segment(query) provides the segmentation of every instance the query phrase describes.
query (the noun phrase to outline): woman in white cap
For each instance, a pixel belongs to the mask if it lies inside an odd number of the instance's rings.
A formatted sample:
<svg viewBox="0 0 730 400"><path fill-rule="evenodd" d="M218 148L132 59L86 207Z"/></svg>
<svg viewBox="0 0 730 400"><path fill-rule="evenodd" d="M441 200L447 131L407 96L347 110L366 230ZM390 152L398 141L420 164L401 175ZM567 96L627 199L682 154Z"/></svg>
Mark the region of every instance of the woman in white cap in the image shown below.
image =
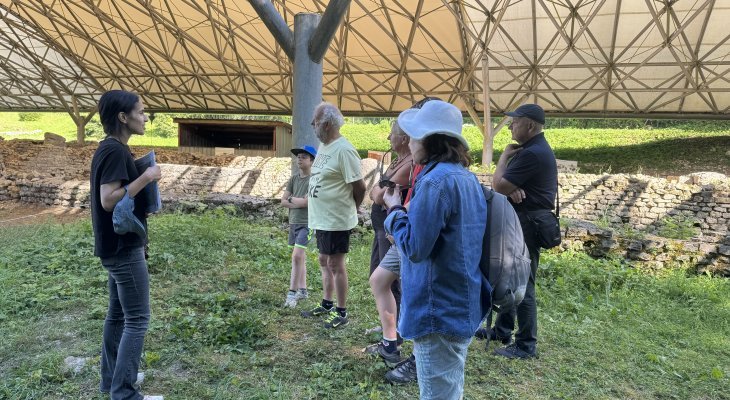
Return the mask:
<svg viewBox="0 0 730 400"><path fill-rule="evenodd" d="M486 289L479 267L482 241L486 225L486 204L481 186L475 175L467 169L470 162L467 143L462 134L462 114L458 108L446 102L436 100L427 102L421 109L409 109L399 114L398 121L401 128L410 138L409 144L414 162L425 166L417 178L408 209L401 205L398 187L385 193L384 200L389 209L385 224L386 231L392 235L402 255L401 275L402 293L401 314L398 326L399 333L405 338L413 340L421 399L459 399L463 393L464 369L468 346L488 307L483 301L482 291Z"/></svg>

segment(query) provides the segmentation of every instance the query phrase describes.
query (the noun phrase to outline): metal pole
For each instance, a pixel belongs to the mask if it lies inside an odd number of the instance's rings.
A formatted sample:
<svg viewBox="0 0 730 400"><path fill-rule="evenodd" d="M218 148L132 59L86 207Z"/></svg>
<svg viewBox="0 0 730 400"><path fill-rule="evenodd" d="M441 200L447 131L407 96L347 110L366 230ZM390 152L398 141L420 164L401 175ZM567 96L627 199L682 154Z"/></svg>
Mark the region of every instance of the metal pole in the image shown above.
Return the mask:
<svg viewBox="0 0 730 400"><path fill-rule="evenodd" d="M491 123L491 117L490 94L489 86L488 59L488 50L485 50L485 54L482 60L482 71L483 93L484 125L482 161L482 165L485 166L490 167L493 159L494 143L493 144L494 138L493 129Z"/></svg>
<svg viewBox="0 0 730 400"><path fill-rule="evenodd" d="M301 13L294 16L294 62L292 123L294 146L300 148L305 145L317 147L320 143L316 137L311 123L313 118L315 108L322 100L322 91L323 73L322 64L311 60L308 53L309 43L320 21L320 14ZM292 164L292 173L296 168L296 164Z"/></svg>

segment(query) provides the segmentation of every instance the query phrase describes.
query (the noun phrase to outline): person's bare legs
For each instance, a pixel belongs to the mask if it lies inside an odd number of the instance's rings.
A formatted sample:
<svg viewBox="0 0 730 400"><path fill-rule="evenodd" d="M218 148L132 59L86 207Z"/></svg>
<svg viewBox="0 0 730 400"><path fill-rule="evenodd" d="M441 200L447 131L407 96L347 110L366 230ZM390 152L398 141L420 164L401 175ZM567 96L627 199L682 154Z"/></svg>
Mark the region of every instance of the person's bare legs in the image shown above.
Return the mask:
<svg viewBox="0 0 730 400"><path fill-rule="evenodd" d="M398 275L379 266L378 266L370 277L369 281L371 289L375 298L376 306L380 319L383 332L383 337L389 340L396 340L397 336L396 327L396 303L391 288L392 283L398 279Z"/></svg>
<svg viewBox="0 0 730 400"><path fill-rule="evenodd" d="M306 288L306 251L304 248L294 247L292 253L292 267L290 281L290 290L296 291L301 288Z"/></svg>
<svg viewBox="0 0 730 400"><path fill-rule="evenodd" d="M337 298L337 307L346 308L346 303L348 291L348 277L345 262L347 254L345 253L336 253L338 254L329 255L327 262L328 270L333 278L334 288Z"/></svg>
<svg viewBox="0 0 730 400"><path fill-rule="evenodd" d="M332 271L331 267L329 266L331 258L337 255L328 255L319 253L319 261L322 275L323 293L323 299L328 300L333 300L333 294L335 287L335 278ZM338 297L338 303L339 301L339 295Z"/></svg>

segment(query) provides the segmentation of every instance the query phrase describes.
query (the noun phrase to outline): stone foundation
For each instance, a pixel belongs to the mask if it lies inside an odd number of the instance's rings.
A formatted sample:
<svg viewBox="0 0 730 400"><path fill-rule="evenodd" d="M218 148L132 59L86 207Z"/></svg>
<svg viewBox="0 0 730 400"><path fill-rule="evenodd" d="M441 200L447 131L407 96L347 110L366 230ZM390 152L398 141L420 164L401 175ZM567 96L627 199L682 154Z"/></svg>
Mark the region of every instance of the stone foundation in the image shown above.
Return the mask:
<svg viewBox="0 0 730 400"><path fill-rule="evenodd" d="M594 255L621 254L629 259L656 267L670 261L690 262L702 271L708 270L729 276L730 231L730 179L720 174L702 174L666 179L640 175L607 175L559 174L561 217L572 220L563 227L567 247L581 248ZM256 198L266 201L266 206L256 208L278 207L276 199L280 198L290 174L291 158L235 157L202 157L178 152L172 149L155 149L164 176L159 184L165 203L174 203L176 199L197 199L217 205L212 199L226 199L234 203L242 198ZM0 142L0 199L72 207L88 207L89 196L88 169L96 144L83 145L12 140ZM691 240L675 241L650 235L669 217L682 218L690 222L697 233ZM361 165L369 189L378 181L377 160L365 159ZM636 231L643 231L641 239L620 238L615 230L599 228L596 224L583 225L591 221L603 226L624 226ZM479 175L481 181L490 185L492 176ZM149 148L133 148L138 156L146 153ZM174 161L194 162L201 165L183 165Z"/></svg>
<svg viewBox="0 0 730 400"><path fill-rule="evenodd" d="M694 267L698 273L709 273L720 276L730 277L730 237L724 237L716 243L708 243L699 239L681 240L668 239L652 235L643 235L639 237L623 237L614 230L601 228L587 221L575 220L562 220L563 243L560 244L561 249L569 249L583 251L592 256L598 258L613 256L621 257L633 261L639 268L655 271L663 270L668 263L689 265Z"/></svg>

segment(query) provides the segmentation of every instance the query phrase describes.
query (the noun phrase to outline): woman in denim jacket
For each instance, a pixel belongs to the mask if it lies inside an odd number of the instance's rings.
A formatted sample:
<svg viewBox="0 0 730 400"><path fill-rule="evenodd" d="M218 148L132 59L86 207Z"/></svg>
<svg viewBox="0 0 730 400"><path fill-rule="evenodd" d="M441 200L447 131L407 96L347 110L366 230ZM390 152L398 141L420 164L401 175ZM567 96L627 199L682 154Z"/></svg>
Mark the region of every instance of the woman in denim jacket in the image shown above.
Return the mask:
<svg viewBox="0 0 730 400"><path fill-rule="evenodd" d="M413 340L421 399L459 399L463 393L464 369L468 346L488 308L488 291L479 268L482 241L486 225L486 204L480 184L475 175L466 169L470 162L466 140L462 136L462 115L457 107L442 101L430 101L420 109L409 109L399 115L398 122L404 132L410 136L410 146L414 162L425 166L417 178L409 210L400 204L399 186L386 192L384 200L390 211L385 223L385 230L392 235L401 253L402 302L398 330L404 338Z"/></svg>

